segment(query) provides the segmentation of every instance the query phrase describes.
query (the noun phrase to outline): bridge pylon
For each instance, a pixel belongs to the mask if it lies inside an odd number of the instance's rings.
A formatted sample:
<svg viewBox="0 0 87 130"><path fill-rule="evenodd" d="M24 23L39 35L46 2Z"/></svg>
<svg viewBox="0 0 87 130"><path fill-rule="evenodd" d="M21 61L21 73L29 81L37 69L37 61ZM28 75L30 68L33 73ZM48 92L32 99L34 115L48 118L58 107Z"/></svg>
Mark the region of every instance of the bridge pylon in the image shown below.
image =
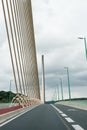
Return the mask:
<svg viewBox="0 0 87 130"><path fill-rule="evenodd" d="M40 102L40 93L39 82L37 65L36 50L35 44L34 29L33 23L32 8L31 0L2 0L2 4L4 16L6 28L8 41L9 48L11 59L12 66L13 70L14 79L15 83L16 95L13 99L12 102L18 102L24 106L28 104L28 106L30 102L35 102L33 103Z"/></svg>

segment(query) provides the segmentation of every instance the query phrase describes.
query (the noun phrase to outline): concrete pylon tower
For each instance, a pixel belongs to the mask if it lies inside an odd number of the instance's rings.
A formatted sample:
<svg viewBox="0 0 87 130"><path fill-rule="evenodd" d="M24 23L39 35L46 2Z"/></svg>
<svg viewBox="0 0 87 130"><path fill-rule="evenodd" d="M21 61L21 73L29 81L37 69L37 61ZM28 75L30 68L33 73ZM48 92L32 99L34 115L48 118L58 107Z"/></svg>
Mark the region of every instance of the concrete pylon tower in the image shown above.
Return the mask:
<svg viewBox="0 0 87 130"><path fill-rule="evenodd" d="M45 78L44 65L44 55L42 55L42 102L45 103Z"/></svg>

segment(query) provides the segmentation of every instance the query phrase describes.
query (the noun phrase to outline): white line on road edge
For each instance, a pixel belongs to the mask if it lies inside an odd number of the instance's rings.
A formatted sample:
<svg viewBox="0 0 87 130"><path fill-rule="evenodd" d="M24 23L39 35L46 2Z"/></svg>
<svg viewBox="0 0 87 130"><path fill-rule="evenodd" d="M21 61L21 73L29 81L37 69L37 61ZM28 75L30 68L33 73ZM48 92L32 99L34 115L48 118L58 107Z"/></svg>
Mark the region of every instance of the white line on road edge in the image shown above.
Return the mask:
<svg viewBox="0 0 87 130"><path fill-rule="evenodd" d="M76 122L71 119L72 118L66 117L68 118L64 118L70 123Z"/></svg>
<svg viewBox="0 0 87 130"><path fill-rule="evenodd" d="M26 111L25 111L18 115L8 120L1 124L0 123L0 127L1 127L15 119L19 117L29 111L37 107L38 107L38 105L34 107L30 109L29 109Z"/></svg>
<svg viewBox="0 0 87 130"><path fill-rule="evenodd" d="M72 127L76 130L84 130L81 126L77 125L72 125Z"/></svg>

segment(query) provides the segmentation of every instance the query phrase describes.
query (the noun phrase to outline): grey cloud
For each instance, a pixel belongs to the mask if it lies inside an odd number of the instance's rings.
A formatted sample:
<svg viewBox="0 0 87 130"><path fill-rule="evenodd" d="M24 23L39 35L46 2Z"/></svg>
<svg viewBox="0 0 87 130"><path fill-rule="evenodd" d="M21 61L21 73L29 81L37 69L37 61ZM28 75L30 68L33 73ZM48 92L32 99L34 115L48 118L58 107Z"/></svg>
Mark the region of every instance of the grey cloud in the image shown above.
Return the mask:
<svg viewBox="0 0 87 130"><path fill-rule="evenodd" d="M68 66L69 67L70 77L71 87L73 95L73 97L77 95L78 97L83 95L82 94L80 90L79 92L77 91L83 87L86 88L85 86L87 85L86 79L87 75L87 62L85 58L85 52L84 45L83 41L77 39L78 36L87 36L87 30L86 28L87 20L86 16L87 12L87 1L85 0L81 1L77 0L49 0L32 0L33 10L34 27L35 31L36 46L37 50L38 67L39 73L40 85L41 87L41 55L44 54L45 56L45 69L46 89L46 93L48 93L48 91L51 98L56 87L59 82L59 78L61 77L63 81L63 86L65 94L65 97L67 97L67 79L66 70L64 70L64 66ZM2 41L2 45L3 43L5 38L6 39L4 26L2 23L2 28L0 23L0 25L0 35L3 35L0 39L0 46ZM11 72L11 65L7 65L9 69L7 69L2 60L2 65L1 67L3 71L4 74L8 75L8 72L12 77ZM1 57L3 55L3 51L2 50L2 54ZM76 91L75 93L75 89L76 87Z"/></svg>
<svg viewBox="0 0 87 130"><path fill-rule="evenodd" d="M0 25L0 46L2 47L3 44L6 40L6 36L5 27L3 23L1 27Z"/></svg>
<svg viewBox="0 0 87 130"><path fill-rule="evenodd" d="M51 0L44 0L42 1L48 5L50 1Z"/></svg>

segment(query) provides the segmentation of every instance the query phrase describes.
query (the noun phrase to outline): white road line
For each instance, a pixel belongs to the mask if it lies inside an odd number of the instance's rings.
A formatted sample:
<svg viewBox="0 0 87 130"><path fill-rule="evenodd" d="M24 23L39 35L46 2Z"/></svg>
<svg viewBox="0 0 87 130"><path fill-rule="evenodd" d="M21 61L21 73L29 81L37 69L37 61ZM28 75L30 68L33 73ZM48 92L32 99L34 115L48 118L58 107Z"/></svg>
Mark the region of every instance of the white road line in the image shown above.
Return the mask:
<svg viewBox="0 0 87 130"><path fill-rule="evenodd" d="M15 119L19 117L29 111L30 110L28 110L24 112L8 120L1 124L0 127L1 127Z"/></svg>
<svg viewBox="0 0 87 130"><path fill-rule="evenodd" d="M70 123L76 122L71 119L72 118L67 117L65 119Z"/></svg>
<svg viewBox="0 0 87 130"><path fill-rule="evenodd" d="M1 127L15 119L22 115L26 113L25 111L24 113L23 113L12 118L6 121L0 125L0 127Z"/></svg>
<svg viewBox="0 0 87 130"><path fill-rule="evenodd" d="M15 119L19 117L29 111L37 107L38 105L34 107L30 109L29 109L26 111L12 118L8 120L3 123L0 124L0 128L1 127L5 125Z"/></svg>
<svg viewBox="0 0 87 130"><path fill-rule="evenodd" d="M72 125L72 127L76 130L84 130L81 126L77 125Z"/></svg>
<svg viewBox="0 0 87 130"><path fill-rule="evenodd" d="M52 107L58 111L61 115L62 116L63 116L66 121L70 123L74 123L75 121L70 118L64 113L58 109L58 108L51 104ZM84 130L81 126L77 124L72 124L74 125L70 125L76 130Z"/></svg>
<svg viewBox="0 0 87 130"><path fill-rule="evenodd" d="M62 114L63 114L63 112L59 110L59 113Z"/></svg>
<svg viewBox="0 0 87 130"><path fill-rule="evenodd" d="M63 114L63 112L58 109L58 108L51 104L51 106L55 109L61 114Z"/></svg>
<svg viewBox="0 0 87 130"><path fill-rule="evenodd" d="M62 112L61 116L66 117L67 117L67 115L63 113Z"/></svg>

